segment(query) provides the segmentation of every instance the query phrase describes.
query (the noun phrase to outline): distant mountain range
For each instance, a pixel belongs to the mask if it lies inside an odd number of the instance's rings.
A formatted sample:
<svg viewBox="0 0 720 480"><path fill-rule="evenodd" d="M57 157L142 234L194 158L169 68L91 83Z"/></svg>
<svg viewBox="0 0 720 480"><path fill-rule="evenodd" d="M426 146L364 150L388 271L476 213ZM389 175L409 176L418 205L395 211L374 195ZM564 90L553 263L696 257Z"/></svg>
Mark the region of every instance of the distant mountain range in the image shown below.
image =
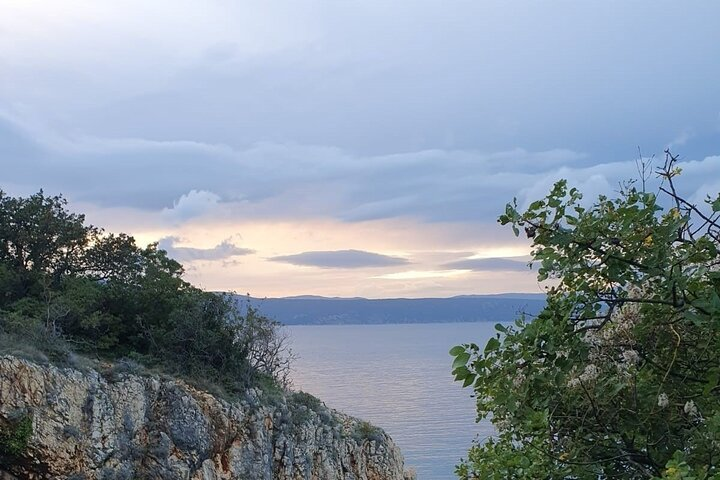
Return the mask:
<svg viewBox="0 0 720 480"><path fill-rule="evenodd" d="M503 322L515 320L521 313L535 315L545 306L545 294L508 293L495 295L465 295L448 298L394 299L341 298L335 297L305 296L260 299L237 296L238 303L242 309L248 302L262 313L287 325L317 324L364 324L473 322L486 321Z"/></svg>

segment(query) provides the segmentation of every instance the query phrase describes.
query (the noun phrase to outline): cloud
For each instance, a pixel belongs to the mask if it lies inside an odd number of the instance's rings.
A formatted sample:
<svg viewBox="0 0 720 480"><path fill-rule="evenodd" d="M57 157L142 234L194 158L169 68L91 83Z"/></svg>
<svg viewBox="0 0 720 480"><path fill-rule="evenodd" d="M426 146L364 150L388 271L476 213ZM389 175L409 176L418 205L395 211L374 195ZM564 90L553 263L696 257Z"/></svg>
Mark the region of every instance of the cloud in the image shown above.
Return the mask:
<svg viewBox="0 0 720 480"><path fill-rule="evenodd" d="M127 138L76 137L63 135L9 115L0 116L0 138L9 138L3 144L3 159L12 167L4 169L4 180L13 184L43 186L49 191L64 193L74 199L107 207L123 207L162 212L166 220L178 222L220 211L242 218L280 218L325 217L353 221L411 216L436 221L475 220L496 214L503 201L510 199L514 188L509 182L528 183L538 172L582 158L582 154L563 149L535 152L519 149L490 153L456 150L422 150L396 154L361 155L330 146L268 143L258 143L243 149L186 141L161 141Z"/></svg>
<svg viewBox="0 0 720 480"><path fill-rule="evenodd" d="M620 181L637 176L633 151L627 160L589 165L584 154L567 149L555 149L535 152L524 149L490 152L467 150L422 150L393 154L364 155L331 146L270 143L265 142L242 148L196 142L66 136L11 115L0 115L0 150L5 184L66 194L71 200L107 207L121 207L161 213L159 220L177 224L205 216L242 220L330 218L350 222L407 217L426 222L493 222L505 203L517 196L521 207L546 195L553 183L562 178L581 190L589 202L599 194L613 191ZM707 157L701 160L680 162L684 172L680 182L690 190L698 189L717 168L717 158Z"/></svg>
<svg viewBox="0 0 720 480"><path fill-rule="evenodd" d="M675 5L655 10L651 1L625 2L620 9L606 4L574 8L564 3L509 5L505 2L467 2L450 9L442 2L361 2L275 1L271 2L188 0L179 5L171 0L108 2L65 1L61 2L9 2L0 21L3 84L0 99L36 110L39 118L56 118L74 131L87 131L99 136L141 136L154 139L189 138L205 143L247 144L261 139L276 143L329 144L366 154L426 150L435 148L508 151L520 142L536 152L567 144L583 152L602 142L605 150L663 144L683 128L714 123L719 65L705 60L717 52L718 32L711 20L719 15L718 5ZM646 27L642 38L624 36L628 26L641 23ZM670 20L678 33L671 38L663 32ZM668 65L686 75L667 75Z"/></svg>
<svg viewBox="0 0 720 480"><path fill-rule="evenodd" d="M688 129L684 129L670 142L667 144L667 148L673 150L678 149L676 148L686 145L687 142L695 136L695 134L692 130Z"/></svg>
<svg viewBox="0 0 720 480"><path fill-rule="evenodd" d="M233 244L231 239L227 239L214 247L206 249L189 247L179 247L175 245L181 240L177 237L172 236L159 239L159 247L167 252L169 257L181 262L188 262L201 260L210 261L224 260L231 257L247 255L254 253L251 249L239 247Z"/></svg>
<svg viewBox="0 0 720 480"><path fill-rule="evenodd" d="M372 277L377 279L394 280L411 280L422 279L445 278L463 275L465 272L457 270L424 270L420 271L414 270L398 272Z"/></svg>
<svg viewBox="0 0 720 480"><path fill-rule="evenodd" d="M183 195L174 203L172 208L164 208L161 215L174 220L185 220L204 215L215 210L220 201L220 197L212 192L201 190L192 190L188 193Z"/></svg>
<svg viewBox="0 0 720 480"><path fill-rule="evenodd" d="M93 223L117 224L148 241L173 234L188 241L170 243L180 254L195 258L223 253L177 245L214 245L246 225L261 224L265 236L247 240L260 251L249 257L232 257L267 269L265 285L278 285L277 272L288 268L265 258L283 253L352 248L389 255L406 251L417 271L440 271L444 264L470 256L459 253L426 261L417 253L425 249L469 251L493 258L511 257L520 251L484 251L482 245L513 246L494 219L515 196L522 207L545 194L559 177L580 188L589 202L599 193L612 194L619 181L635 176L636 145L647 155L658 154L670 140L681 146L683 174L678 184L688 198L717 188L717 146L720 63L706 60L720 55L720 31L712 19L720 16L720 2L650 8L651 0L577 7L568 3L465 2L449 9L445 2L324 2L316 0L283 0L267 2L209 0L97 2L67 0L62 2L10 1L0 17L0 187L15 195L39 190L66 195L74 208L93 213ZM299 268L292 271L301 291L315 275L320 288L354 288L368 280L364 270L351 271L359 280L327 281L348 273L339 268L322 272ZM345 232L381 223L375 242L369 235L329 242L318 233L323 222ZM304 245L276 229L291 222L312 234ZM451 279L468 291L474 287L465 280L493 275L469 272ZM402 242L387 240L409 224L418 228ZM241 276L216 262L209 266L236 283ZM404 282L375 281L379 296ZM627 36L628 25L643 24L643 35ZM440 230L452 245L427 239ZM417 280L434 286L448 279ZM675 35L666 35L667 23L673 23ZM212 237L205 230L222 225ZM522 275L500 272L497 277Z"/></svg>
<svg viewBox="0 0 720 480"><path fill-rule="evenodd" d="M468 258L444 264L443 267L449 269L480 271L504 272L517 271L528 271L527 260L520 261L507 258Z"/></svg>
<svg viewBox="0 0 720 480"><path fill-rule="evenodd" d="M291 255L271 257L270 260L280 262L288 263L301 266L311 266L323 268L353 268L384 267L408 264L408 259L357 250L339 250L337 251L312 251Z"/></svg>

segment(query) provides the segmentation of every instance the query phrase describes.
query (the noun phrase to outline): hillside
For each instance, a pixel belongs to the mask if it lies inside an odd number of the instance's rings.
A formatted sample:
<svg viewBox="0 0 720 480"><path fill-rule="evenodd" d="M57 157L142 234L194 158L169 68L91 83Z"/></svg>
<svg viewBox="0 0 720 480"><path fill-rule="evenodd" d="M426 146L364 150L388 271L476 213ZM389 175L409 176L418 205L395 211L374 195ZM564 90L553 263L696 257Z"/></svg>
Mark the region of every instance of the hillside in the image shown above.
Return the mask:
<svg viewBox="0 0 720 480"><path fill-rule="evenodd" d="M545 304L545 296L541 294L502 294L500 295L472 295L447 298L397 299L334 298L309 296L259 299L238 296L237 300L242 310L248 303L265 315L287 325L318 324L364 324L473 322L484 321L505 322L514 320L522 312L531 315L537 314Z"/></svg>
<svg viewBox="0 0 720 480"><path fill-rule="evenodd" d="M86 223L83 215L70 212L63 196L47 196L41 191L29 197L10 197L0 190L0 479L173 479L402 480L402 454L381 429L326 408L318 398L288 389L289 357L276 323L249 307L240 315L233 296L203 291L183 280L184 267L154 243L142 248L131 235L110 233Z"/></svg>

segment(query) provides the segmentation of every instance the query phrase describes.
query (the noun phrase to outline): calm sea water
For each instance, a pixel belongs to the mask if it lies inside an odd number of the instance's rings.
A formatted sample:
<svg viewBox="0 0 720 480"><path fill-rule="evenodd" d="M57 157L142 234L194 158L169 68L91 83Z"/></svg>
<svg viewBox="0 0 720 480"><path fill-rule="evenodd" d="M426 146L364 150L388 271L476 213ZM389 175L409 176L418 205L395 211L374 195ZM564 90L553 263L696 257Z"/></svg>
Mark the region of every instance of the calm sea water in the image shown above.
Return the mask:
<svg viewBox="0 0 720 480"><path fill-rule="evenodd" d="M407 466L416 468L419 480L441 480L454 478L454 467L476 437L485 438L494 432L490 422L475 423L475 406L471 391L454 382L450 374L451 358L447 351L456 344L474 342L483 345L495 332L493 323L478 323L317 326L287 326L293 341L293 349L299 356L294 369L294 388L308 392L320 398L329 406L366 420L385 429L402 449Z"/></svg>

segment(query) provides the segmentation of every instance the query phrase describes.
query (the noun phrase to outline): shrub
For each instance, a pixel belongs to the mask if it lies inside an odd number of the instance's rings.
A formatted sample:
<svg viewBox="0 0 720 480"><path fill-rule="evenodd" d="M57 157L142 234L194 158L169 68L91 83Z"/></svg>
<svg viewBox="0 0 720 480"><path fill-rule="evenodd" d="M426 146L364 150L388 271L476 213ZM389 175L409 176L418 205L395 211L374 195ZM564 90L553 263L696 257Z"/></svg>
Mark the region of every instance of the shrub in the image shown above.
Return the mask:
<svg viewBox="0 0 720 480"><path fill-rule="evenodd" d="M491 417L498 433L494 439L474 446L457 470L460 478L519 479L548 478L586 479L663 477L708 479L720 477L720 222L720 195L700 208L678 194L676 158L668 153L663 167L658 172L661 180L657 195L626 183L615 200L602 196L589 207L581 202L581 194L560 180L546 198L533 202L523 214L511 203L499 222L511 225L517 235L522 229L533 242L533 256L540 280L552 280L545 309L531 321L521 318L513 326L497 325L498 333L483 346L468 344L452 348L454 378L475 391L479 418Z"/></svg>
<svg viewBox="0 0 720 480"><path fill-rule="evenodd" d="M354 426L352 434L352 437L356 442L361 443L365 441L375 442L379 442L383 440L383 435L382 430L366 421L359 421Z"/></svg>
<svg viewBox="0 0 720 480"><path fill-rule="evenodd" d="M26 450L32 435L32 430L33 424L31 415L23 412L18 412L15 416L10 418L8 424L0 429L0 455L16 457L21 456Z"/></svg>
<svg viewBox="0 0 720 480"><path fill-rule="evenodd" d="M142 375L145 371L143 366L131 358L123 357L118 359L117 359L102 372L108 381L115 382L121 380L123 375Z"/></svg>
<svg viewBox="0 0 720 480"><path fill-rule="evenodd" d="M67 365L72 350L70 345L62 336L50 333L39 319L25 317L16 313L8 313L0 312L0 354L12 355L42 364L52 362L63 366Z"/></svg>
<svg viewBox="0 0 720 480"><path fill-rule="evenodd" d="M316 397L308 393L302 391L293 392L289 397L288 401L296 405L300 405L304 406L308 409L317 412L322 409L322 402Z"/></svg>

